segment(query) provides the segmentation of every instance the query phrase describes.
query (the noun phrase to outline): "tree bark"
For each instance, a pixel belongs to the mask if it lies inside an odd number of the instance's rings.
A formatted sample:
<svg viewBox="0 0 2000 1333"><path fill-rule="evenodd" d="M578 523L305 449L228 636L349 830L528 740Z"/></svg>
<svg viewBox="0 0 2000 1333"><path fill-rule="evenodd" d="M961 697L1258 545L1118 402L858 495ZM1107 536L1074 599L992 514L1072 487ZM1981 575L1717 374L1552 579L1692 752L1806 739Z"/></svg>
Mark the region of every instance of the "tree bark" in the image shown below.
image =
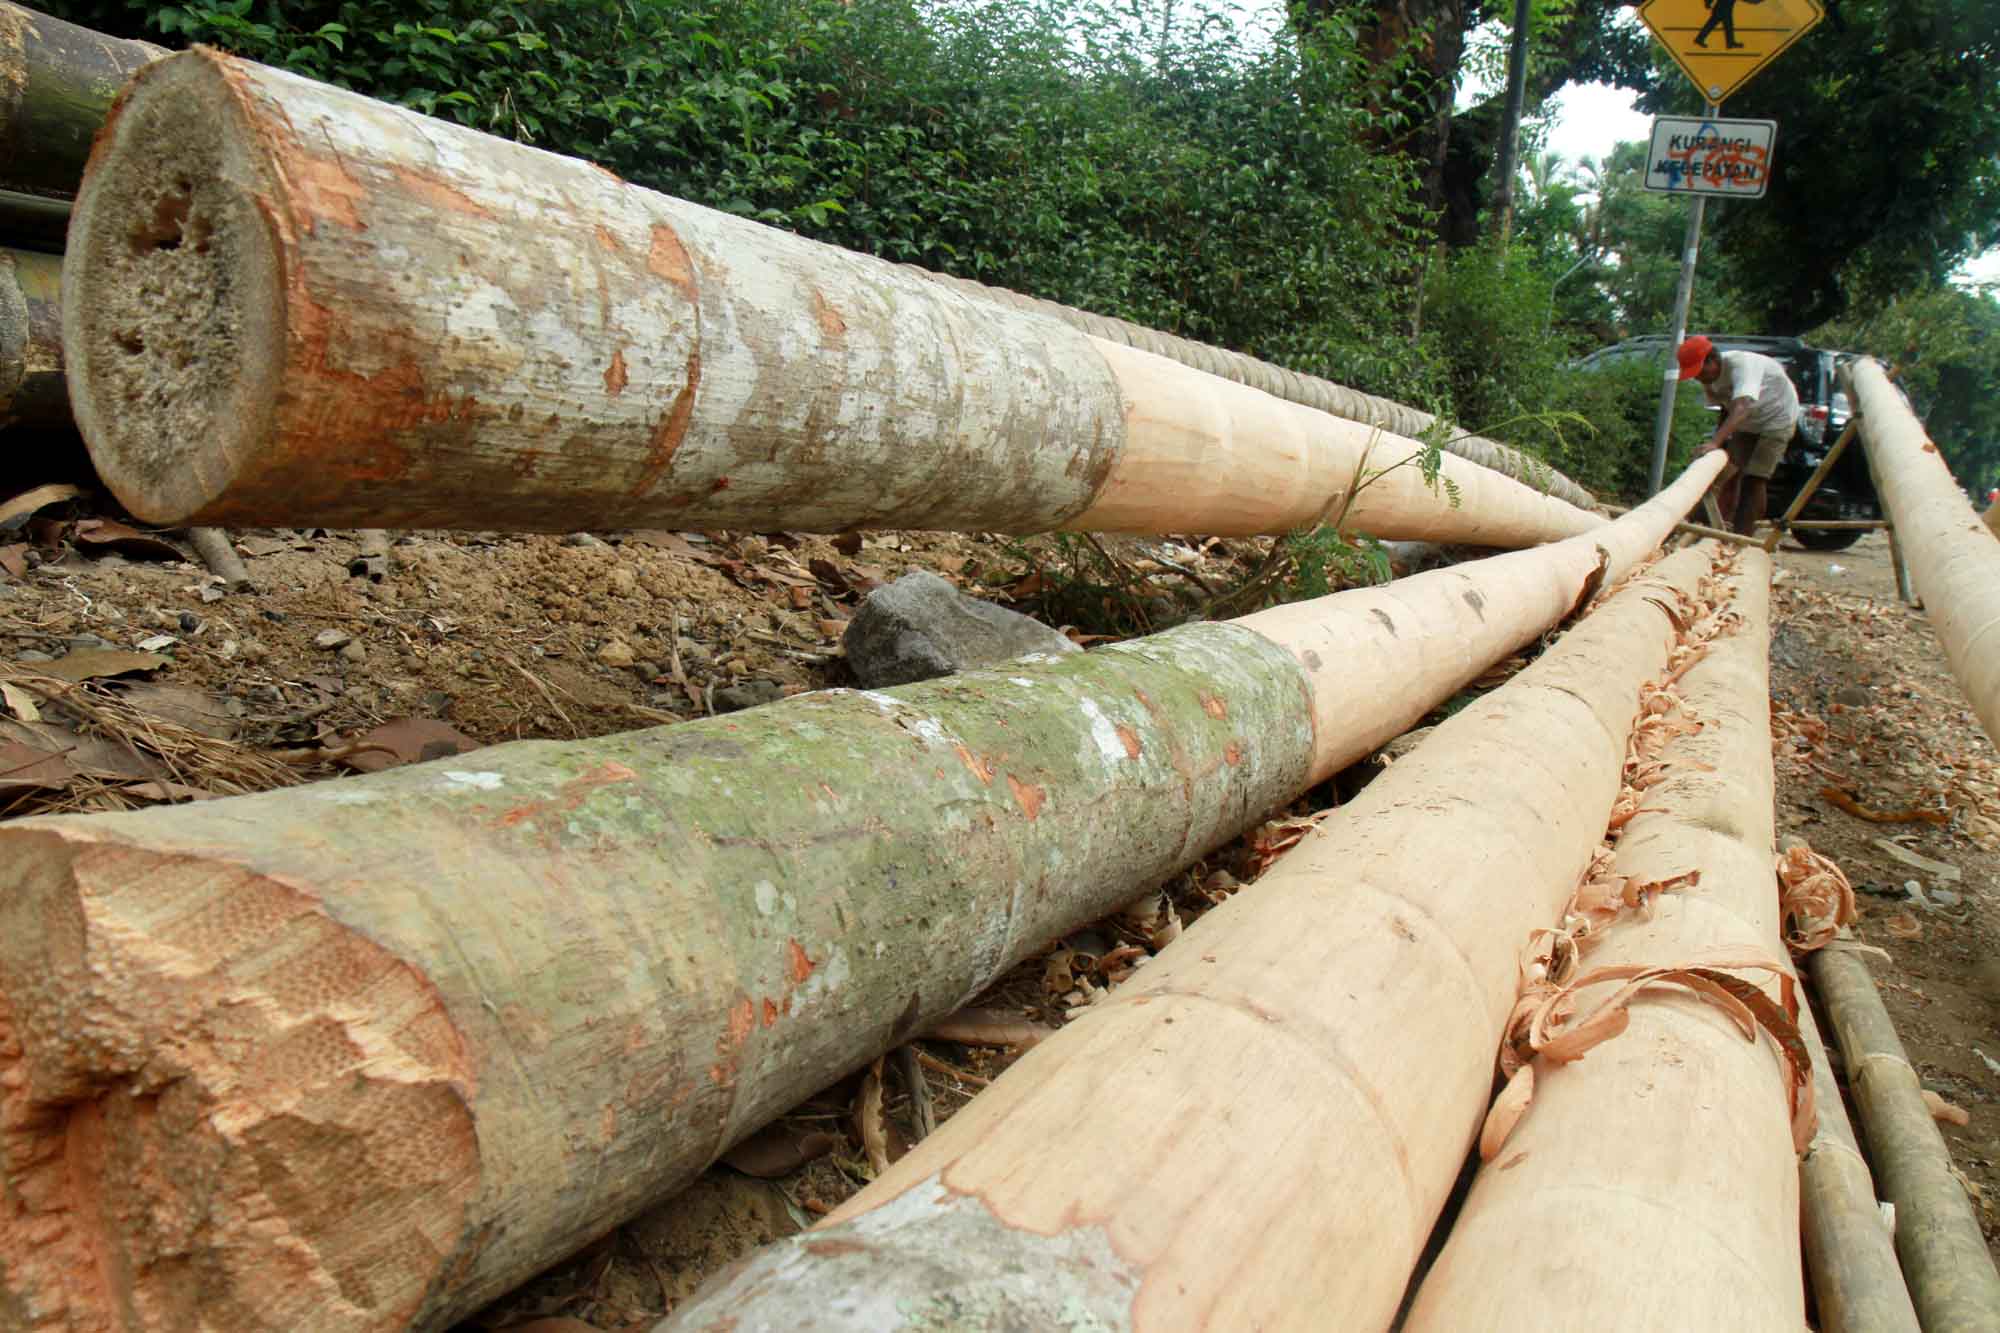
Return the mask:
<svg viewBox="0 0 2000 1333"><path fill-rule="evenodd" d="M1354 496L1360 480L1413 454L1416 444L1078 333L1052 320L972 300L889 265L625 185L606 172L276 71L197 50L142 73L106 129L73 221L65 322L75 409L101 474L129 510L152 521L227 526L271 522L567 531L590 525L840 530L867 525L1037 532L1056 528L1237 533L1291 531L1345 506L1353 527L1378 534L1510 547L1574 535L1600 519L1452 457L1442 472L1458 504L1400 467Z"/></svg>
<svg viewBox="0 0 2000 1333"><path fill-rule="evenodd" d="M68 427L71 423L60 334L60 260L52 256L0 248L0 426Z"/></svg>
<svg viewBox="0 0 2000 1333"><path fill-rule="evenodd" d="M1860 431L1886 512L1903 550L1917 590L1955 676L1990 738L2000 744L2000 544L1993 529L1981 522L1924 427L1877 362L1863 358L1843 367L1861 424Z"/></svg>
<svg viewBox="0 0 2000 1333"><path fill-rule="evenodd" d="M134 71L168 52L149 43L113 38L0 0L0 186L34 193L68 196L77 190L96 133L121 86Z"/></svg>
<svg viewBox="0 0 2000 1333"><path fill-rule="evenodd" d="M1573 1063L1533 1062L1533 1101L1495 1159L1482 1166L1403 1327L1413 1332L1534 1326L1557 1309L1576 1328L1723 1328L1792 1333L1806 1325L1799 1246L1799 1174L1793 1136L1787 1054L1767 1037L1751 1040L1719 1009L1682 992L1655 991L1629 1005L1629 1026ZM1780 973L1738 973L1777 1001L1793 994L1773 866L1774 792L1768 705L1769 561L1761 550L1738 553L1729 599L1710 612L1741 617L1710 641L1707 653L1682 679L1679 693L1702 730L1670 741L1661 756L1670 767L1619 837L1613 872L1646 883L1699 869L1701 879L1602 929L1581 967L1680 967L1715 959L1767 959ZM1577 990L1576 1013L1587 1013L1623 983L1610 980Z"/></svg>
<svg viewBox="0 0 2000 1333"><path fill-rule="evenodd" d="M1700 549L1671 556L1607 601L1512 682L1460 711L1282 859L1253 888L1199 921L1110 997L1010 1068L995 1084L812 1232L769 1248L682 1307L660 1331L781 1329L1256 1328L1386 1328L1488 1104L1495 1051L1514 999L1518 952L1529 931L1554 919L1605 832L1642 681L1662 670L1674 633L1658 584L1691 589L1712 563Z"/></svg>
<svg viewBox="0 0 2000 1333"><path fill-rule="evenodd" d="M1700 462L1661 499L1587 537L1319 601L1320 614L1190 626L1129 644L886 692L829 691L728 717L577 744L536 742L285 792L128 814L17 821L0 832L0 1304L23 1327L345 1330L444 1325L660 1198L780 1111L959 1007L1021 956L1138 894L1401 728L1581 601L1601 571L1628 568L1712 482L1721 458Z"/></svg>

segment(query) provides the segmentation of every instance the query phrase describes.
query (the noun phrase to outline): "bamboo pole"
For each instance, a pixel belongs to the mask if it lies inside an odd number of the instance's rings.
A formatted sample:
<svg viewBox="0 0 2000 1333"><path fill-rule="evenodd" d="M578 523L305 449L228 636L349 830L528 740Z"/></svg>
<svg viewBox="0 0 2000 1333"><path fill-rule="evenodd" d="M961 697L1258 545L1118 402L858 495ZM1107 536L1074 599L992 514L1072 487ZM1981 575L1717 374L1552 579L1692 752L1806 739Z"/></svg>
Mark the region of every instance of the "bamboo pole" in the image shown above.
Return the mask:
<svg viewBox="0 0 2000 1333"><path fill-rule="evenodd" d="M1643 556L1716 474L1704 459L1655 503L1587 537L1321 600L1317 617L1296 609L885 692L829 691L730 716L586 743L534 742L302 789L128 814L13 821L0 833L0 1308L82 1331L168 1327L346 1330L444 1325L670 1192L770 1117L957 1008L1026 952L1130 899L1418 716ZM124 1210L165 1219L159 1227L124 1228Z"/></svg>
<svg viewBox="0 0 2000 1333"><path fill-rule="evenodd" d="M1965 496L1907 403L1876 362L1863 358L1842 366L1862 419L1861 433L1892 528L1892 553L1898 556L1898 590L1908 602L1912 577L1953 672L1989 736L2000 742L2000 543L1973 513Z"/></svg>
<svg viewBox="0 0 2000 1333"><path fill-rule="evenodd" d="M1920 1327L1895 1252L1893 1234L1884 1221L1871 1174L1856 1137L1809 1004L1800 1008L1799 1025L1812 1061L1818 1122L1810 1148L1799 1168L1804 1255L1816 1304L1817 1326L1825 1333L1917 1333Z"/></svg>
<svg viewBox="0 0 2000 1333"><path fill-rule="evenodd" d="M1350 527L1378 534L1512 548L1590 531L1601 518L1449 456L1436 491L1409 465L1418 445L918 278L900 268L626 185L604 171L213 52L195 50L144 70L101 137L70 233L82 274L66 291L65 328L75 409L100 473L129 510L152 521L224 525L271 522L568 531L584 525L820 529L890 526L1019 532L1057 528L1238 533L1293 531L1340 511Z"/></svg>
<svg viewBox="0 0 2000 1333"><path fill-rule="evenodd" d="M1534 1326L1558 1309L1564 1326L1595 1329L1732 1329L1795 1333L1806 1319L1797 1235L1799 1177L1792 1132L1787 1056L1768 1039L1750 1040L1719 1008L1682 991L1655 991L1629 1005L1629 1027L1571 1064L1535 1059L1532 1103L1495 1160L1482 1166L1403 1327L1412 1333ZM1699 869L1699 883L1662 895L1645 915L1627 915L1602 930L1581 967L1682 967L1712 959L1767 961L1776 973L1738 972L1775 1000L1792 998L1792 983L1773 874L1774 790L1768 707L1769 557L1740 552L1725 610L1735 614L1678 686L1699 733L1672 739L1660 757L1669 767L1619 838L1613 872L1645 884ZM1585 1014L1624 985L1621 977L1578 988L1575 1012Z"/></svg>
<svg viewBox="0 0 2000 1333"><path fill-rule="evenodd" d="M0 248L0 428L19 425L44 427L69 426L70 417L60 336L60 260L46 255Z"/></svg>
<svg viewBox="0 0 2000 1333"><path fill-rule="evenodd" d="M1438 427L1439 419L1430 413L1220 347L1199 343L1121 320L906 264L911 272L958 290L1050 316L1099 339L1130 346L1315 409L1406 437L1418 437ZM1444 450L1579 506L1590 508L1597 503L1588 491L1547 464L1505 444L1477 435L1446 436Z"/></svg>
<svg viewBox="0 0 2000 1333"><path fill-rule="evenodd" d="M2000 1330L2000 1280L1965 1189L1953 1175L1949 1151L1921 1095L1922 1089L1864 964L1853 952L1835 947L1812 954L1808 967L1841 1052L1878 1182L1895 1209L1895 1245L1919 1319L1926 1330Z"/></svg>
<svg viewBox="0 0 2000 1333"><path fill-rule="evenodd" d="M0 188L0 236L9 246L57 255L62 254L71 210L71 201Z"/></svg>
<svg viewBox="0 0 2000 1333"><path fill-rule="evenodd" d="M983 1094L812 1231L770 1247L705 1288L659 1330L1118 1328L1316 1330L1386 1328L1488 1103L1494 1052L1514 999L1517 950L1531 928L1552 920L1604 833L1643 679L1662 671L1673 635L1664 589L1691 590L1712 566L1705 550L1671 555L1601 605L1511 683L1464 708L1277 863L1253 889L1200 920L1106 1000L1025 1055Z"/></svg>
<svg viewBox="0 0 2000 1333"><path fill-rule="evenodd" d="M76 190L95 134L121 85L138 68L168 53L149 43L116 39L12 3L0 0L0 186L34 193L66 195Z"/></svg>
<svg viewBox="0 0 2000 1333"><path fill-rule="evenodd" d="M1767 553L1774 551L1783 536L1819 489L1853 439L1859 425L1859 415L1850 416L1839 437L1788 507L1781 519L1774 525L1763 546Z"/></svg>

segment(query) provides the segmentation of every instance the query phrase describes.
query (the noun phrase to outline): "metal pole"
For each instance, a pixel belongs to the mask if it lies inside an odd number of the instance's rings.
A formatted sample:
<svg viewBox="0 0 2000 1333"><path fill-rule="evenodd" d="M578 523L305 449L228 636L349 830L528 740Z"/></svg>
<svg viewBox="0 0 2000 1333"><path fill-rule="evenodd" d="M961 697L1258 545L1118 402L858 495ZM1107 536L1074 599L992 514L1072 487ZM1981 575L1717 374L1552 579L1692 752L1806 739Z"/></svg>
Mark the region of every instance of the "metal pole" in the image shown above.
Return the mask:
<svg viewBox="0 0 2000 1333"><path fill-rule="evenodd" d="M1705 195L1695 194L1686 229L1681 267L1673 316L1673 327L1656 424L1654 446L1649 473L1648 495L1658 494L1663 484L1669 439L1678 383L1678 369L1672 355L1685 336L1701 227L1705 209ZM1719 103L1708 103L1706 114L1712 118L1719 113Z"/></svg>

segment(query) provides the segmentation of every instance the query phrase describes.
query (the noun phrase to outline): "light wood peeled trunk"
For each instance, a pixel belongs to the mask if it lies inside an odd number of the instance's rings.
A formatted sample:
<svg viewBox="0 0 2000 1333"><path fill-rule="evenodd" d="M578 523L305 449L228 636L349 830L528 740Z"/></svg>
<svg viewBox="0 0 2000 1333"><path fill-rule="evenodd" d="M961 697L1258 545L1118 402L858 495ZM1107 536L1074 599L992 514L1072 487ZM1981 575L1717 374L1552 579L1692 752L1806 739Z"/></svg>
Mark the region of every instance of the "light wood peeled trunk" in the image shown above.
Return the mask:
<svg viewBox="0 0 2000 1333"><path fill-rule="evenodd" d="M1109 998L1031 1051L967 1107L811 1232L771 1247L705 1289L659 1328L661 1332L1064 1328L1360 1330L1386 1328L1488 1104L1496 1048L1514 1000L1517 951L1531 928L1552 922L1603 836L1643 680L1662 671L1674 634L1657 585L1691 589L1712 567L1705 549L1672 555L1596 609L1511 683L1459 711L1241 894L1202 919Z"/></svg>
<svg viewBox="0 0 2000 1333"><path fill-rule="evenodd" d="M1750 1041L1720 1009L1680 991L1658 990L1632 1002L1629 1027L1570 1064L1536 1061L1533 1101L1494 1161L1483 1165L1404 1326L1413 1333L1533 1327L1559 1310L1559 1326L1583 1329L1718 1329L1794 1333L1806 1323L1799 1244L1799 1188L1785 1055L1768 1037ZM1667 777L1649 789L1618 843L1614 872L1644 883L1699 870L1699 884L1659 896L1649 915L1627 914L1602 931L1581 966L1683 966L1718 959L1767 959L1789 974L1774 867L1774 794L1768 705L1769 559L1761 550L1743 550L1726 607L1742 617L1683 678L1678 692L1703 729L1666 746ZM1577 1013L1586 1013L1623 983L1611 980L1578 991ZM1779 999L1777 977L1745 971L1744 978Z"/></svg>
<svg viewBox="0 0 2000 1333"><path fill-rule="evenodd" d="M1905 398L1875 361L1863 358L1844 367L1861 421L1860 431L1883 502L1905 556L1914 584L1954 673L1989 736L2000 744L2000 541L1990 523L1983 524Z"/></svg>
<svg viewBox="0 0 2000 1333"><path fill-rule="evenodd" d="M963 295L888 264L626 185L605 171L266 68L198 50L158 63L134 81L96 150L73 224L64 328L76 414L101 475L128 508L151 521L224 525L265 522L550 530L633 525L826 531L876 525L1018 532L1068 528L1235 533L1291 531L1338 510L1366 473L1406 459L1417 445L1071 329L1055 320ZM1459 504L1404 467L1366 489L1346 514L1351 527L1381 535L1514 548L1583 533L1602 519L1451 456L1443 468Z"/></svg>
<svg viewBox="0 0 2000 1333"><path fill-rule="evenodd" d="M961 1005L1026 952L1132 898L1371 746L1388 716L1409 722L1577 603L1599 566L1595 539L1579 539L1320 602L1351 634L1341 657L1245 624L1198 625L1086 654L881 692L827 691L727 717L583 743L520 743L370 777L143 813L19 821L0 828L0 1307L19 1328L352 1330L442 1326L670 1192L767 1119ZM1720 458L1698 465L1657 501L1599 532L1619 563L1648 550L1712 479Z"/></svg>

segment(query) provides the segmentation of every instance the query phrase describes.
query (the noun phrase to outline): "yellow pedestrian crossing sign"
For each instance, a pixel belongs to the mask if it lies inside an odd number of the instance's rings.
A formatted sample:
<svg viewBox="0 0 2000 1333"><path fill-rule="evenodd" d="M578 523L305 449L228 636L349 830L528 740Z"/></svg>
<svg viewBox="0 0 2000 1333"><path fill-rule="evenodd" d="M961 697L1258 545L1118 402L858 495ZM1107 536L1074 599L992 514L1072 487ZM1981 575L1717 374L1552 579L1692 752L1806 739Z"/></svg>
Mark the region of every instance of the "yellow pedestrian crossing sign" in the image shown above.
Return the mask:
<svg viewBox="0 0 2000 1333"><path fill-rule="evenodd" d="M1721 103L1825 17L1820 0L1644 0L1639 9L1640 20L1668 50L1709 103Z"/></svg>

